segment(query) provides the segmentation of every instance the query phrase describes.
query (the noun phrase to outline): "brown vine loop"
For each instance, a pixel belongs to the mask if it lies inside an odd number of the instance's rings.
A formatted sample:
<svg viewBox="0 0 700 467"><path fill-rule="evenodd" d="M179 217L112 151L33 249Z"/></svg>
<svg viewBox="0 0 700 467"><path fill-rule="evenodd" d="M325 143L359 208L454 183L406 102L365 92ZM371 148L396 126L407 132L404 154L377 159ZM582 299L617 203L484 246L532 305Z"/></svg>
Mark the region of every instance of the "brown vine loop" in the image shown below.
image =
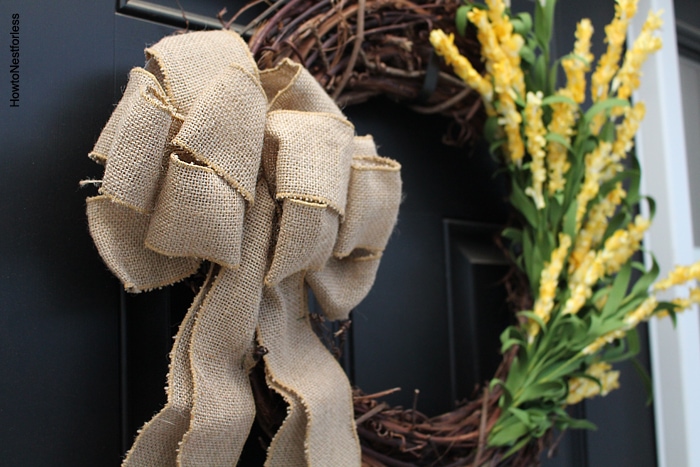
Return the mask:
<svg viewBox="0 0 700 467"><path fill-rule="evenodd" d="M409 1L405 0L290 0L275 2L243 29L253 31L249 45L261 69L271 68L286 58L302 63L341 107L360 103L379 95L408 104L417 112L450 116L451 124L445 137L446 143L462 145L480 134L485 117L479 95L454 76L448 68L441 65L437 85L426 99L419 98L426 93L425 86L432 48L428 40L430 30L437 27L454 33L454 13L461 4L460 0ZM456 42L463 54L476 64L480 64L480 47L472 31L465 37L457 36ZM228 20L219 15L223 26L230 27L241 11ZM262 3L258 0L249 3L245 8Z"/></svg>

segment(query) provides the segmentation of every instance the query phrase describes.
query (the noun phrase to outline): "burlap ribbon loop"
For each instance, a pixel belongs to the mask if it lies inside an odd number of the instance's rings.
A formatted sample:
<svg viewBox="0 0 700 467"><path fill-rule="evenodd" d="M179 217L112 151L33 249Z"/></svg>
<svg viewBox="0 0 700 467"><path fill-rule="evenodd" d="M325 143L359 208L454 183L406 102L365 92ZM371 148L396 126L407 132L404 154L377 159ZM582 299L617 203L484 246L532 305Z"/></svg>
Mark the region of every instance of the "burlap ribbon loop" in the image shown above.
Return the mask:
<svg viewBox="0 0 700 467"><path fill-rule="evenodd" d="M325 312L332 319L343 318L365 296L374 281L379 259L395 223L401 188L398 163L378 156L371 137L354 137L354 128L310 74L299 65L287 60L275 69L259 72L242 40L234 33L220 31L169 36L146 51L146 69L133 69L123 97L89 156L106 167L99 195L88 199L87 210L91 234L104 261L130 292L164 286L191 275L205 259L212 263L210 273L182 323L172 351L166 406L144 426L124 462L124 466L172 466L235 465L254 419L255 405L248 377L256 341L269 350L264 357L267 383L287 401L289 413L270 444L266 466L359 466L360 450L353 419L351 390L342 369L310 328L306 289L311 286Z"/></svg>

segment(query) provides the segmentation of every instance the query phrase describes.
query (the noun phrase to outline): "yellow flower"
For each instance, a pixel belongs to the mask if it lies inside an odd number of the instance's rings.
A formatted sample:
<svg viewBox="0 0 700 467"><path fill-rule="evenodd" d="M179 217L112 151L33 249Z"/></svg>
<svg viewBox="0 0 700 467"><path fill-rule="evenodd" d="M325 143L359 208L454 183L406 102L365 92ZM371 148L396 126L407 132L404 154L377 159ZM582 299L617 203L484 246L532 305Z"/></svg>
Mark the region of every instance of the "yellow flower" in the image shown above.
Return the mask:
<svg viewBox="0 0 700 467"><path fill-rule="evenodd" d="M430 41L435 49L437 54L443 57L448 65L451 65L456 75L476 91L483 97L487 104L491 102L493 98L493 88L489 80L481 76L473 67L469 60L460 54L454 43L454 34L447 35L440 29L431 31L430 36Z"/></svg>
<svg viewBox="0 0 700 467"><path fill-rule="evenodd" d="M658 304L656 297L652 295L645 299L639 307L625 316L625 321L626 329L631 329L635 327L641 322L649 319L656 308Z"/></svg>
<svg viewBox="0 0 700 467"><path fill-rule="evenodd" d="M554 141L550 141L547 146L548 190L551 195L564 188L565 184L565 176L571 166L567 157L567 148L563 145ZM578 108L570 103L562 102L552 104L552 115L548 130L561 136L570 144L574 132L573 128L578 114ZM560 89L556 94L560 96L571 97L571 92L567 89Z"/></svg>
<svg viewBox="0 0 700 467"><path fill-rule="evenodd" d="M691 280L696 280L700 278L700 261L699 261L689 266L678 266L672 271L669 274L666 278L658 282L654 286L654 290L665 290L673 286L682 284Z"/></svg>
<svg viewBox="0 0 700 467"><path fill-rule="evenodd" d="M639 248L644 233L651 223L641 216L637 216L634 222L630 223L626 229L620 229L613 233L606 241L603 249L597 252L591 250L580 260L570 277L569 284L571 294L564 307L563 314L573 314L578 312L592 294L592 288L603 275L610 275L619 271L620 269Z"/></svg>
<svg viewBox="0 0 700 467"><path fill-rule="evenodd" d="M637 0L618 0L615 8L616 12L615 16L611 23L605 27L606 39L608 46L605 54L601 57L593 74L591 80L592 86L591 90L593 102L597 102L606 99L609 93L609 86L611 81L617 72L619 67L619 63L626 37L626 31L630 20L636 12L637 4Z"/></svg>
<svg viewBox="0 0 700 467"><path fill-rule="evenodd" d="M694 305L700 303L700 288L695 287L690 290L689 298L677 298L672 300L672 303L677 306L676 313L682 312L690 308ZM665 318L670 314L665 310L659 311L655 316L659 318Z"/></svg>
<svg viewBox="0 0 700 467"><path fill-rule="evenodd" d="M613 235L606 240L604 248L601 253L603 261L605 265L605 273L609 275L613 274L619 271L620 269L639 248L645 232L650 227L650 221L638 215L633 222L629 224L627 230L620 229L613 233Z"/></svg>
<svg viewBox="0 0 700 467"><path fill-rule="evenodd" d="M602 252L597 254L593 251L589 251L570 277L569 282L569 288L571 292L570 298L566 302L562 314L575 314L582 308L587 299L591 297L593 285L602 277L605 271L605 266Z"/></svg>
<svg viewBox="0 0 700 467"><path fill-rule="evenodd" d="M582 220L587 211L587 204L598 195L601 179L603 171L610 162L609 157L612 150L612 144L607 142L601 141L594 151L585 156L585 162L586 170L584 178L584 182L577 196L577 209L576 220L577 230L579 230Z"/></svg>
<svg viewBox="0 0 700 467"><path fill-rule="evenodd" d="M613 144L612 154L619 158L625 158L627 153L632 149L634 138L639 126L645 115L646 109L643 102L637 102L633 107L625 109L624 116L624 120L620 124L616 126L616 138Z"/></svg>
<svg viewBox="0 0 700 467"><path fill-rule="evenodd" d="M592 248L596 248L600 243L607 226L608 219L612 216L626 194L619 181L615 187L607 194L605 198L591 208L585 224L578 234L576 238L575 246L570 259L570 270L572 271L577 267Z"/></svg>
<svg viewBox="0 0 700 467"><path fill-rule="evenodd" d="M527 95L527 100L525 110L526 125L525 126L525 133L527 140L527 149L532 159L531 167L532 179L532 187L528 187L524 192L534 199L537 209L542 209L546 206L543 194L543 185L546 180L545 157L544 147L546 143L545 137L546 131L542 119L542 92L533 93L529 92Z"/></svg>
<svg viewBox="0 0 700 467"><path fill-rule="evenodd" d="M597 395L605 396L613 390L619 388L619 371L611 371L612 368L610 364L603 362L599 362L591 365L586 371L586 374L598 380L600 384L588 378L582 377L577 377L569 379L569 394L567 398L567 404L571 405L579 402L585 398L591 398Z"/></svg>
<svg viewBox="0 0 700 467"><path fill-rule="evenodd" d="M566 88L571 98L579 104L585 100L585 92L586 84L585 73L590 70L590 65L594 57L590 51L591 41L593 30L590 20L584 19L578 23L575 35L576 39L573 53L574 57L566 58L562 60L562 66L567 77L567 84Z"/></svg>
<svg viewBox="0 0 700 467"><path fill-rule="evenodd" d="M651 53L658 51L662 46L662 39L652 34L661 27L662 23L660 16L661 12L649 12L647 19L640 34L635 41L633 47L626 52L623 64L616 77L613 79L612 86L613 91L617 91L617 97L624 99L629 99L633 91L639 87L640 83L640 70L642 65Z"/></svg>
<svg viewBox="0 0 700 467"><path fill-rule="evenodd" d="M495 11L486 11L478 9L472 9L467 15L469 19L477 28L477 37L482 47L482 55L485 59L487 71L493 76L496 82L496 92L503 93L513 87L522 97L525 93L524 76L520 67L520 60L519 53L524 41L520 35L512 33L512 25L499 7L502 3L498 0L493 0L488 3L496 7ZM495 68L496 63L500 65L498 73ZM499 90L499 81L501 85Z"/></svg>
<svg viewBox="0 0 700 467"><path fill-rule="evenodd" d="M595 353L599 350L605 345L613 342L614 340L623 338L627 334L622 330L615 330L608 333L598 338L592 343L586 347L582 350L582 354L587 355L591 355Z"/></svg>
<svg viewBox="0 0 700 467"><path fill-rule="evenodd" d="M504 93L499 95L499 100L497 109L499 114L502 115L498 118L498 122L504 129L506 134L507 140L508 155L510 162L520 165L525 152L524 144L521 135L520 130L522 121L522 117L518 109L511 91L510 93Z"/></svg>
<svg viewBox="0 0 700 467"><path fill-rule="evenodd" d="M559 245L556 249L552 251L550 262L545 264L545 266L541 273L539 294L534 306L534 313L546 323L549 321L554 304L559 279L568 250L571 245L571 237L560 232L559 237ZM539 331L539 326L535 320L529 323L528 331L531 338L535 337Z"/></svg>

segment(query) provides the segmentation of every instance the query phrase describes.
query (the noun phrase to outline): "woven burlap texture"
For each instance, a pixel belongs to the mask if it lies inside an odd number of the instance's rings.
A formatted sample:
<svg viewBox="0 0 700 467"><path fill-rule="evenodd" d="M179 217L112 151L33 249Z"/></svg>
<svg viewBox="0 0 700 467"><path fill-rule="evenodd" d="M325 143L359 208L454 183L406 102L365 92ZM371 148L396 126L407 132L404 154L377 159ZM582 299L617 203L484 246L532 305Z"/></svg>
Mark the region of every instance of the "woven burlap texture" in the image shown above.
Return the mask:
<svg viewBox="0 0 700 467"><path fill-rule="evenodd" d="M307 288L311 288L329 319L343 319L364 298L374 281L381 255L395 223L401 196L400 164L378 156L371 137L359 137L334 103L304 68L290 61L260 72L241 37L229 31L187 33L168 37L146 50L147 66L133 69L123 95L89 156L106 167L99 194L86 200L89 228L100 255L130 293L169 285L194 273L205 259L210 265L209 273L180 327L172 349L165 407L140 430L123 466L233 466L237 463L256 413L249 376L256 344L269 350L263 357L267 382L288 404L288 414L269 446L266 466L360 466L361 453L355 428L350 385L340 366L312 331L307 304Z"/></svg>

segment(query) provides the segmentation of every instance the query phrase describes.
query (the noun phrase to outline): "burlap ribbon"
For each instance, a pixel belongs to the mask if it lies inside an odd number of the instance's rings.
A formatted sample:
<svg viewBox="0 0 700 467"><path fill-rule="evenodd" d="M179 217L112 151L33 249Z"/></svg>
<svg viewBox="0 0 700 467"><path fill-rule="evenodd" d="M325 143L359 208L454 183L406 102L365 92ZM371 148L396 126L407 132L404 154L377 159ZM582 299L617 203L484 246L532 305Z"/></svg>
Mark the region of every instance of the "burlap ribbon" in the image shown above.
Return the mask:
<svg viewBox="0 0 700 467"><path fill-rule="evenodd" d="M123 464L127 466L230 466L236 463L255 416L255 405L248 375L256 342L269 349L264 358L267 383L288 402L288 414L269 447L266 466L359 466L360 450L354 424L350 385L341 368L311 330L306 302L309 285L329 319L345 318L372 286L382 251L395 223L400 197L399 164L377 156L371 137L354 137L354 128L305 69L287 60L275 69L259 72L244 42L231 31L192 33L169 37L146 50L147 65L133 70L123 96L89 156L106 167L99 195L88 199L87 209L90 231L102 258L129 291L136 292L164 286L189 276L207 259L212 265L207 278L184 319L172 348L166 405L141 431Z"/></svg>

